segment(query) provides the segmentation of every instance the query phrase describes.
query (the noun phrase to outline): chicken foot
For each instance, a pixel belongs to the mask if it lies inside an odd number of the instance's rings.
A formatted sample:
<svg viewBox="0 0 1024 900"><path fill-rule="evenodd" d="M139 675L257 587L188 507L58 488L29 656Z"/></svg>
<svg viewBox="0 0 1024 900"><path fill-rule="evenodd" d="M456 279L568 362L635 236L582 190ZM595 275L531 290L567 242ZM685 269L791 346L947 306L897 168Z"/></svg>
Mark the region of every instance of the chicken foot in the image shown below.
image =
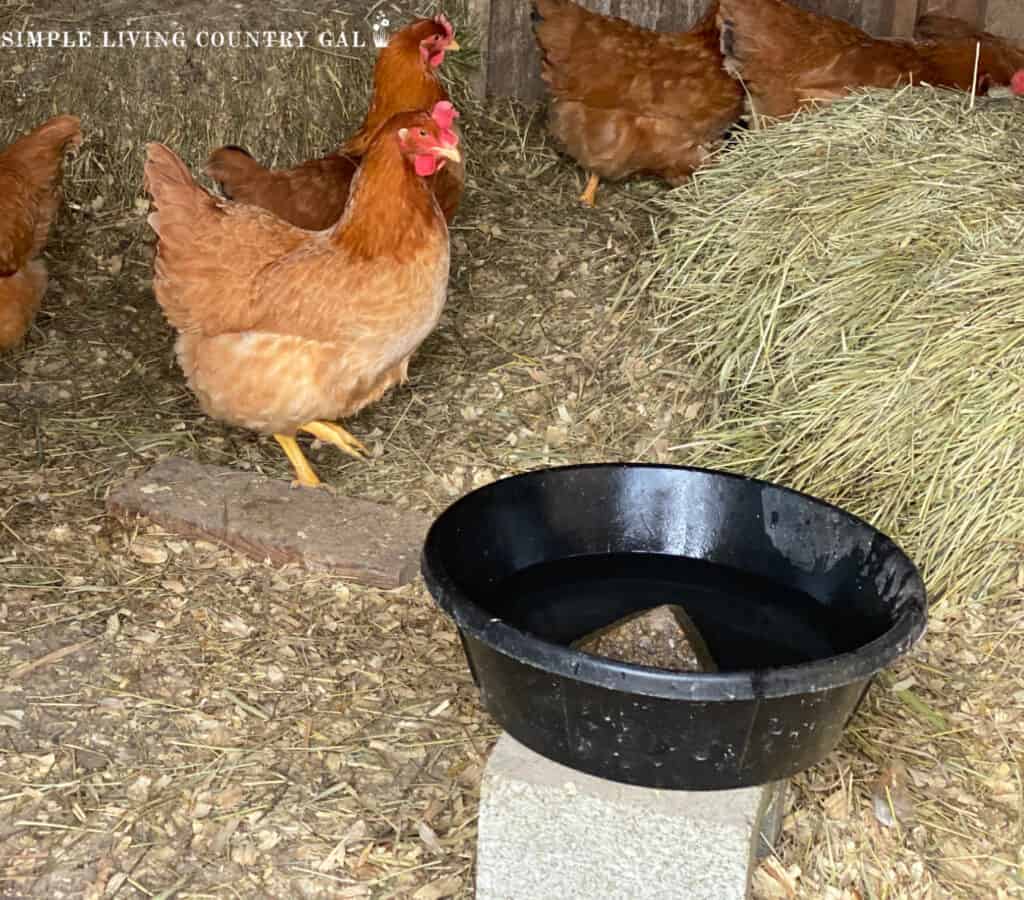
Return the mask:
<svg viewBox="0 0 1024 900"><path fill-rule="evenodd" d="M297 429L311 434L318 439L330 444L359 459L363 459L367 451L362 443L338 424L315 420ZM292 464L296 474L295 484L306 487L319 487L321 482L294 437L286 435L273 434Z"/></svg>
<svg viewBox="0 0 1024 900"><path fill-rule="evenodd" d="M346 430L336 423L315 420L299 427L300 431L307 432L323 442L331 444L346 453L360 459L364 459L367 452L366 447Z"/></svg>
<svg viewBox="0 0 1024 900"><path fill-rule="evenodd" d="M579 202L583 205L592 208L596 206L596 195L600 180L598 174L590 173L585 189L579 198Z"/></svg>

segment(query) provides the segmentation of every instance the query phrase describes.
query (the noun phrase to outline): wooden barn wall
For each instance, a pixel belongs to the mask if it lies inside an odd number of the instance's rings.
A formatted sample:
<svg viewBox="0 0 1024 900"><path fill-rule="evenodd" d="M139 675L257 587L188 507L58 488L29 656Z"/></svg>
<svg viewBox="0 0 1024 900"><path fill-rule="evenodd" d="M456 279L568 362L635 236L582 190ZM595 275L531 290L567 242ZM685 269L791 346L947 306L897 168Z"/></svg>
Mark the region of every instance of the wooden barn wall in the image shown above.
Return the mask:
<svg viewBox="0 0 1024 900"><path fill-rule="evenodd" d="M914 22L917 16L918 0L793 0L794 4L814 12L845 20L876 36L885 36L908 37L912 34Z"/></svg>
<svg viewBox="0 0 1024 900"><path fill-rule="evenodd" d="M846 20L877 36L910 38L916 18L928 12L959 17L977 27L1024 41L1024 0L789 0L809 10ZM515 96L530 101L544 97L544 86L539 77L540 61L532 31L530 0L471 0L484 35L485 71L483 75L487 93L493 96ZM596 11L625 18L642 26L664 31L683 30L692 26L706 10L709 0L579 0L583 6Z"/></svg>

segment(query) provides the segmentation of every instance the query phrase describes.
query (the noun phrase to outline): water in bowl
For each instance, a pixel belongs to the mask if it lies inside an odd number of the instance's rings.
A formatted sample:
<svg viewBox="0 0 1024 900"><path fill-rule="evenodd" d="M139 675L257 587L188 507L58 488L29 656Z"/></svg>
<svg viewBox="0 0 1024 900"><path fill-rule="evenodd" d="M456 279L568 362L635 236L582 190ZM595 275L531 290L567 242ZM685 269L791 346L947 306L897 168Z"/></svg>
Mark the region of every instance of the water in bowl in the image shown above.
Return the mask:
<svg viewBox="0 0 1024 900"><path fill-rule="evenodd" d="M840 603L824 604L805 592L756 575L700 560L665 555L615 553L562 559L528 567L499 583L494 591L480 601L491 614L539 638L564 645L634 612L667 603L682 605L700 631L721 672L797 665L851 651L883 634L891 623Z"/></svg>

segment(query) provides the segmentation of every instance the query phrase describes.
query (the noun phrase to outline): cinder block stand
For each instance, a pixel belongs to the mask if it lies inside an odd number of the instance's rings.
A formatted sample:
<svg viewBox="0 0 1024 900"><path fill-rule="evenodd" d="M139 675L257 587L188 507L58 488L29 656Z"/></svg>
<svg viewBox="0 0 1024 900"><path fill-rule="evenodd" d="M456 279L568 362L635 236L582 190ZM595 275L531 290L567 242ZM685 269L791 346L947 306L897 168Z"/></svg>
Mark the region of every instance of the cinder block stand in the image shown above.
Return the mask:
<svg viewBox="0 0 1024 900"><path fill-rule="evenodd" d="M483 778L479 823L476 900L747 900L751 874L756 859L777 839L782 819L786 782L728 791L671 791L629 786L580 773L542 757L504 733L490 756Z"/></svg>

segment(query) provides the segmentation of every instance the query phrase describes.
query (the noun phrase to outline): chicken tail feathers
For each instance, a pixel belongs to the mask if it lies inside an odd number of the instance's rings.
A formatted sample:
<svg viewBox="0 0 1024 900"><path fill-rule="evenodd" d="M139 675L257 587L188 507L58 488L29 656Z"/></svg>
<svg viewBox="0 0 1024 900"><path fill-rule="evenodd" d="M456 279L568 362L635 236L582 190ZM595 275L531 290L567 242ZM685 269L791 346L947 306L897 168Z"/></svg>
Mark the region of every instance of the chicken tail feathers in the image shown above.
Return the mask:
<svg viewBox="0 0 1024 900"><path fill-rule="evenodd" d="M190 172L180 158L167 147L158 143L149 143L147 147L147 156L144 167L144 183L146 191L151 195L155 209L147 219L158 238L157 253L154 265L154 292L169 321L180 330L187 330L193 326L191 297L171 274L186 270L202 259L203 242L198 236L218 208L218 201L195 182Z"/></svg>
<svg viewBox="0 0 1024 900"><path fill-rule="evenodd" d="M222 149L242 154L251 159L256 158L246 149L238 145L226 145Z"/></svg>
<svg viewBox="0 0 1024 900"><path fill-rule="evenodd" d="M581 25L597 15L569 0L533 0L531 16L534 34L542 56L541 77L555 94L566 88L568 68L579 49L576 45Z"/></svg>
<svg viewBox="0 0 1024 900"><path fill-rule="evenodd" d="M82 141L82 136L79 117L71 115L60 115L50 120L35 130L31 136L52 146L58 155L62 157L65 151L79 147Z"/></svg>
<svg viewBox="0 0 1024 900"><path fill-rule="evenodd" d="M154 200L157 212L150 215L150 223L159 236L161 234L159 213L175 207L196 207L201 196L208 196L194 181L189 171L180 158L164 145L150 142L147 146L147 156L144 168L144 187Z"/></svg>
<svg viewBox="0 0 1024 900"><path fill-rule="evenodd" d="M7 276L18 270L45 246L50 226L60 204L61 197L59 189L62 178L65 151L80 146L82 138L78 116L60 115L47 121L0 152L0 196L5 201L4 212L0 219L0 276Z"/></svg>
<svg viewBox="0 0 1024 900"><path fill-rule="evenodd" d="M578 10L575 3L570 0L532 0L531 7L531 21L535 29L548 19L570 12Z"/></svg>
<svg viewBox="0 0 1024 900"><path fill-rule="evenodd" d="M213 152L207 162L205 171L217 184L224 196L230 200L238 199L240 186L258 176L266 171L245 148L234 145L227 145Z"/></svg>
<svg viewBox="0 0 1024 900"><path fill-rule="evenodd" d="M12 144L0 154L0 164L18 169L40 188L46 184L59 182L63 167L64 153L79 146L82 140L79 117L62 115L49 120Z"/></svg>
<svg viewBox="0 0 1024 900"><path fill-rule="evenodd" d="M575 4L568 0L532 0L533 14L543 19L544 18L565 10Z"/></svg>

